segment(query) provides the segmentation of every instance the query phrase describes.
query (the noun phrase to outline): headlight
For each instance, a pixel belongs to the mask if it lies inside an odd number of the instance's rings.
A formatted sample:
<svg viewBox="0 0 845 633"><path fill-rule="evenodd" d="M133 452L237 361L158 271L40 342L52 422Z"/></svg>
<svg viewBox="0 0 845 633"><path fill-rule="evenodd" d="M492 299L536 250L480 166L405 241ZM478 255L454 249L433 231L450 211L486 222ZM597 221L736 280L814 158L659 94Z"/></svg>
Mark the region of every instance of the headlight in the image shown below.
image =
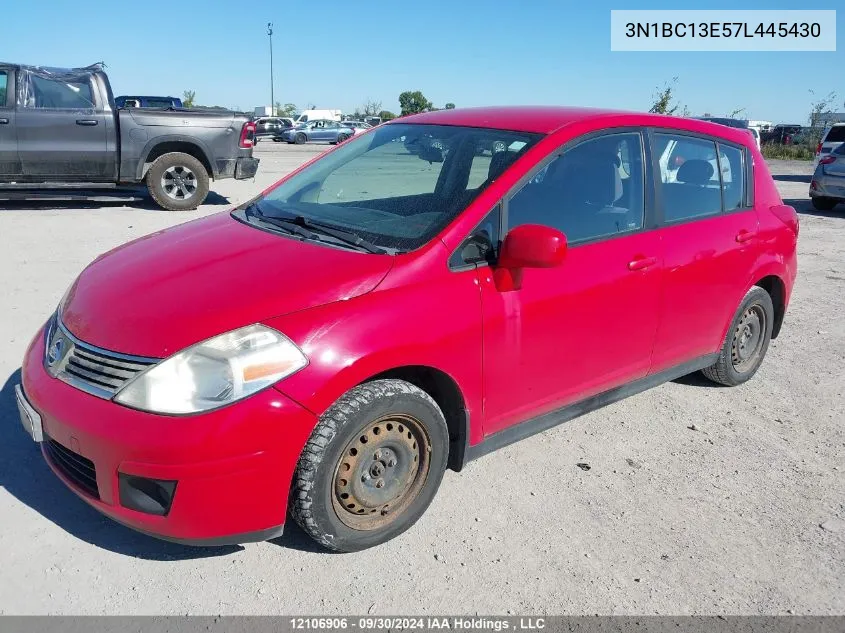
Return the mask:
<svg viewBox="0 0 845 633"><path fill-rule="evenodd" d="M251 395L307 366L307 359L296 345L279 332L263 325L256 324L217 336L188 348L157 364L128 383L113 400L127 406L155 413L170 414L185 414L196 413L220 407Z"/></svg>

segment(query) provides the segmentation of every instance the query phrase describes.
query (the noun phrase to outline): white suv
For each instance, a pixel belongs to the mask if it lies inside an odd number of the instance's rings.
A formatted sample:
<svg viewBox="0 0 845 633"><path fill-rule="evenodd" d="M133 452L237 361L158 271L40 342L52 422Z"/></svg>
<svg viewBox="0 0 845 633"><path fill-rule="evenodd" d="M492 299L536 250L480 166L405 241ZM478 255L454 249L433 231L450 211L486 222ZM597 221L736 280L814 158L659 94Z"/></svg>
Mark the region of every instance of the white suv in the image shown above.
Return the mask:
<svg viewBox="0 0 845 633"><path fill-rule="evenodd" d="M845 142L845 122L841 123L835 123L826 129L817 148L814 164L814 169L818 166L819 160L825 156L829 155L837 148Z"/></svg>

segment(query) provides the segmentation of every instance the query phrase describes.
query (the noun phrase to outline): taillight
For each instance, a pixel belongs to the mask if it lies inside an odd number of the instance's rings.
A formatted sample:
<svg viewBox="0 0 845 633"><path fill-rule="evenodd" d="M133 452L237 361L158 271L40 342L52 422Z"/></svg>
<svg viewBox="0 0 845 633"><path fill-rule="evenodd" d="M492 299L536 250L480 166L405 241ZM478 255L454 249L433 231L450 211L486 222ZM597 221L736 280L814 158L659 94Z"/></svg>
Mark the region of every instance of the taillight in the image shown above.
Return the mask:
<svg viewBox="0 0 845 633"><path fill-rule="evenodd" d="M797 213L795 209L788 205L776 205L769 208L773 214L792 230L795 235L797 236L799 232L799 222Z"/></svg>
<svg viewBox="0 0 845 633"><path fill-rule="evenodd" d="M819 159L819 164L821 165L825 165L830 164L836 162L836 157L832 155L828 155Z"/></svg>
<svg viewBox="0 0 845 633"><path fill-rule="evenodd" d="M241 135L240 133L239 147L245 149L253 148L254 143L256 124L250 121L245 123L242 128Z"/></svg>
<svg viewBox="0 0 845 633"><path fill-rule="evenodd" d="M815 152L817 155L821 153L822 147L822 142L819 142L816 149L816 152Z"/></svg>

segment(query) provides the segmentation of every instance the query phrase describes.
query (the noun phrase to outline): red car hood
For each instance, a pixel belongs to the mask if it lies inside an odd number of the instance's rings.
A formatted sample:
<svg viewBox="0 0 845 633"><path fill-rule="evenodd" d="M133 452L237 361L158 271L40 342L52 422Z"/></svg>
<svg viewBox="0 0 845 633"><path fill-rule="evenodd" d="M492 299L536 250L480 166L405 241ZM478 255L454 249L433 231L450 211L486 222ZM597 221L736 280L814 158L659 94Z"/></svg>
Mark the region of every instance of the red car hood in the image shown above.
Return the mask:
<svg viewBox="0 0 845 633"><path fill-rule="evenodd" d="M100 256L81 273L62 307L62 319L66 327L81 340L112 351L141 356L166 357L190 345L226 331L288 313L364 294L374 288L384 277L392 265L392 257L337 249L276 235L245 225L223 212L139 238Z"/></svg>

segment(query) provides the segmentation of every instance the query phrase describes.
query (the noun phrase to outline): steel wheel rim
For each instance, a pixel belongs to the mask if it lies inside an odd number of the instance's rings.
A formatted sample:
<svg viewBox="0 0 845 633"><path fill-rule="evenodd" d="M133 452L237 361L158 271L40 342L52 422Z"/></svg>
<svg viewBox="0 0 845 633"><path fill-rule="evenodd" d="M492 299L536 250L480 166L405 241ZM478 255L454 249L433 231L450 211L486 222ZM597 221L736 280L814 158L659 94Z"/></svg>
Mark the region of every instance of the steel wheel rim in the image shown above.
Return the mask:
<svg viewBox="0 0 845 633"><path fill-rule="evenodd" d="M333 508L338 518L349 528L364 531L381 529L400 517L419 495L430 471L430 439L422 423L411 415L391 414L371 422L346 445L336 465L331 492Z"/></svg>
<svg viewBox="0 0 845 633"><path fill-rule="evenodd" d="M173 200L186 200L192 197L196 193L198 186L197 178L192 170L181 165L176 165L165 170L161 178L161 185L166 195Z"/></svg>
<svg viewBox="0 0 845 633"><path fill-rule="evenodd" d="M738 322L734 332L731 350L732 365L737 372L743 373L749 370L757 360L763 347L767 322L766 314L761 305L754 304L745 310Z"/></svg>

